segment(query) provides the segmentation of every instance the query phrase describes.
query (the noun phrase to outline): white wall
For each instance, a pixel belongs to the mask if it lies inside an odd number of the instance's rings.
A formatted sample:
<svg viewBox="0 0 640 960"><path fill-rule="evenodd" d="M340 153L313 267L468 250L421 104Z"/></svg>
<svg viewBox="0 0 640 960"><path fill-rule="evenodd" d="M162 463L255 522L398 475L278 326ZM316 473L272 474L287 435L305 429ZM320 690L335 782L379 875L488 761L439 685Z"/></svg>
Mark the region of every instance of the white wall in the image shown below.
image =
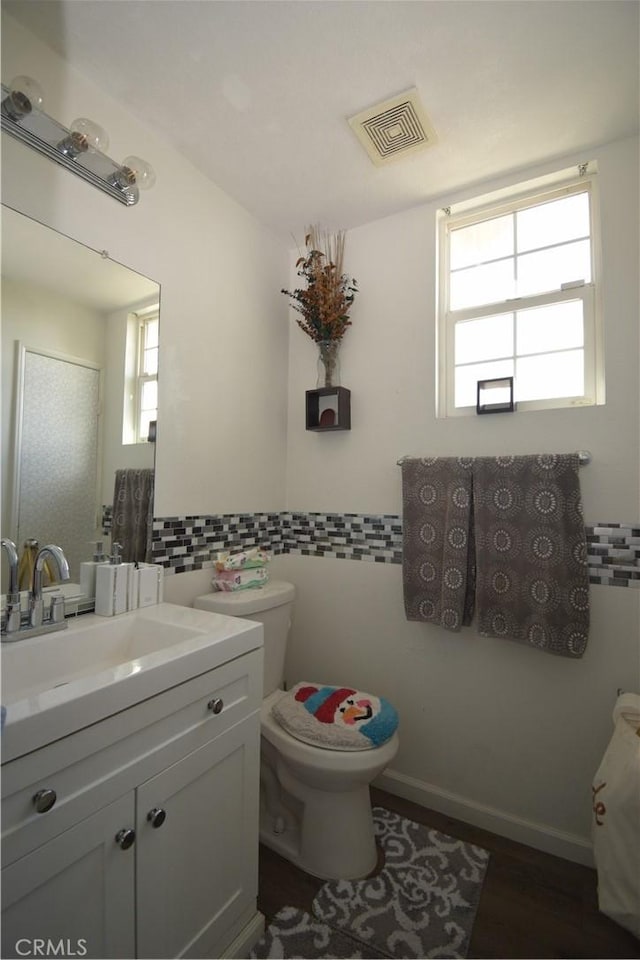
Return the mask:
<svg viewBox="0 0 640 960"><path fill-rule="evenodd" d="M47 94L46 110L66 124L78 116L94 117L110 134L110 155L116 158L137 153L150 161L156 170L157 184L129 209L8 136L2 133L2 201L6 204L98 250L107 250L112 258L161 283L161 344L155 514L159 516L282 509L284 501L288 324L284 300L279 291L287 269L287 252L274 236L149 129L136 120L120 105L87 81L13 19L3 13L2 34L3 78L24 74L36 77Z"/></svg>
<svg viewBox="0 0 640 960"><path fill-rule="evenodd" d="M410 623L404 619L400 566L289 555L278 559L278 570L299 586L287 679L349 683L388 697L400 708L402 746L387 783L400 792L469 819L572 856L585 857L591 810L590 785L611 732L610 716L618 687L639 691L640 590L591 586L593 625L586 656L573 662L503 641L479 638L471 628L456 636L430 625ZM474 188L348 232L344 264L361 286L341 354L342 383L352 390L352 430L344 433L315 433L304 431L304 390L314 383L316 346L296 327L291 332L287 496L289 510L401 514L401 476L396 461L403 455L487 455L590 450L594 460L581 474L586 521L639 521L638 324L638 141L632 140L608 145L583 155L521 172L510 181L525 180L585 159L598 160L602 231L607 400L605 406L477 418L436 419L435 412L435 357L436 207L507 185L507 180Z"/></svg>

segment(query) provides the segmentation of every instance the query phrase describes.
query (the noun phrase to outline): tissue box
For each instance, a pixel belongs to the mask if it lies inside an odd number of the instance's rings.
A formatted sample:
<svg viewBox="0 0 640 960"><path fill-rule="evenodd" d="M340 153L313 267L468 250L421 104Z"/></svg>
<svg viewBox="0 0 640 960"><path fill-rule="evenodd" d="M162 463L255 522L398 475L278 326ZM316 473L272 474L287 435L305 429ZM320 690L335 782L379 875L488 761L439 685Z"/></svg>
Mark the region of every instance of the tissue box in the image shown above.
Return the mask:
<svg viewBox="0 0 640 960"><path fill-rule="evenodd" d="M268 581L268 575L267 570L263 567L255 567L250 569L240 570L223 570L217 572L212 582L215 589L225 591L230 591L263 586Z"/></svg>
<svg viewBox="0 0 640 960"><path fill-rule="evenodd" d="M261 567L268 563L270 559L269 554L261 548L256 547L235 554L227 551L218 552L215 564L216 570L220 571L237 570Z"/></svg>

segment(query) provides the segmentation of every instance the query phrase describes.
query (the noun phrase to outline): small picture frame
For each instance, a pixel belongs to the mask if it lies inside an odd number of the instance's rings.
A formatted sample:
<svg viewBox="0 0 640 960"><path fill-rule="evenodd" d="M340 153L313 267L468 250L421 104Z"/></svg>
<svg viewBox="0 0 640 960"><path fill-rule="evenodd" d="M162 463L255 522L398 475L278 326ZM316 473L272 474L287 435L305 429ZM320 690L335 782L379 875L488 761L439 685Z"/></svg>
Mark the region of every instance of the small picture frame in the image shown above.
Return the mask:
<svg viewBox="0 0 640 960"><path fill-rule="evenodd" d="M513 385L513 377L507 377L481 380L477 380L477 399L476 410L477 414L508 412L514 412Z"/></svg>

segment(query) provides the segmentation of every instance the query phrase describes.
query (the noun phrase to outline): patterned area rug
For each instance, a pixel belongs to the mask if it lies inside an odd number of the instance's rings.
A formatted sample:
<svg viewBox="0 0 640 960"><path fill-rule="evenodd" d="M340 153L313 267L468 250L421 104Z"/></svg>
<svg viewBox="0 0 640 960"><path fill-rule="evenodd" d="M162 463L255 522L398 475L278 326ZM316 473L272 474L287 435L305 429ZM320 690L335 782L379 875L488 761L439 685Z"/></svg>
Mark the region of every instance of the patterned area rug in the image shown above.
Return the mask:
<svg viewBox="0 0 640 960"><path fill-rule="evenodd" d="M262 940L256 945L250 954L250 958L321 958L325 960L340 960L340 958L351 958L357 960L384 958L384 955L373 948L358 943L350 937L318 921L304 911L288 906L280 910L269 925Z"/></svg>
<svg viewBox="0 0 640 960"><path fill-rule="evenodd" d="M408 820L384 808L376 807L373 812L376 835L385 855L385 865L377 875L368 879L328 881L320 890L312 905L313 917L289 907L279 913L252 956L275 958L383 957L388 958L466 958L478 902L489 858L487 851Z"/></svg>

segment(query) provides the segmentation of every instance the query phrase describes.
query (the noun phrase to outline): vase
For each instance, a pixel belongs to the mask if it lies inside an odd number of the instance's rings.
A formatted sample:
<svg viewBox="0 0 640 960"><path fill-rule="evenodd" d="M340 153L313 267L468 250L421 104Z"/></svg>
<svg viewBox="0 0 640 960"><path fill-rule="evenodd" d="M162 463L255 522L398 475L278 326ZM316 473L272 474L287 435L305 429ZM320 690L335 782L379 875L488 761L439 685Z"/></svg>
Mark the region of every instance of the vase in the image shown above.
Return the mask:
<svg viewBox="0 0 640 960"><path fill-rule="evenodd" d="M328 340L326 341L318 341L318 347L319 351L317 369L317 388L328 388L338 386L340 382L339 357L339 348L340 344L339 340Z"/></svg>

